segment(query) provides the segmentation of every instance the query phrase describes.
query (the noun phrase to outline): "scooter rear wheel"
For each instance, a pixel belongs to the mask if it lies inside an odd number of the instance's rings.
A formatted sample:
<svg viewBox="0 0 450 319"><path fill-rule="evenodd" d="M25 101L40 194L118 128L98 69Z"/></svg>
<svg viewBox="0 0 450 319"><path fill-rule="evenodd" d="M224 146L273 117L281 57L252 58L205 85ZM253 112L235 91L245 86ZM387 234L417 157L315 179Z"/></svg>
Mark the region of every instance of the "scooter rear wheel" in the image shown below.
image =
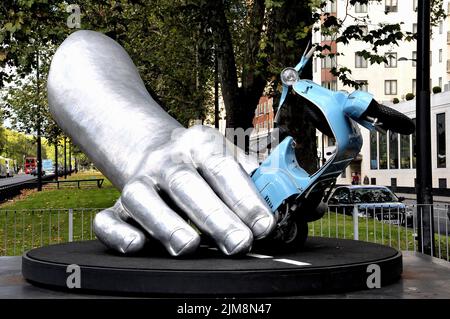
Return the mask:
<svg viewBox="0 0 450 319"><path fill-rule="evenodd" d="M303 247L304 244L308 236L308 226L307 222L302 221L298 220L298 221L292 223L291 227L291 232L289 237L287 237L283 244L286 248L291 249L297 249Z"/></svg>
<svg viewBox="0 0 450 319"><path fill-rule="evenodd" d="M394 132L402 134L407 135L414 133L415 129L415 125L413 121L407 116L400 112L384 105L380 104L373 99L363 116L364 117L376 118L379 125L383 130L390 130Z"/></svg>

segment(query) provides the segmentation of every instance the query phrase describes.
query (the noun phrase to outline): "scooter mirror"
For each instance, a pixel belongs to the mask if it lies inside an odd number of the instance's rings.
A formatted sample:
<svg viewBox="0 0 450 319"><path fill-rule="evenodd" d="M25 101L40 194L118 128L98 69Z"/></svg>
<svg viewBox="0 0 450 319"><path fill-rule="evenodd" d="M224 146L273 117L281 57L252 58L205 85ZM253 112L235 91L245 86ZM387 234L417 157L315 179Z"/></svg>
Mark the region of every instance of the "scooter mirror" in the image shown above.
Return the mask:
<svg viewBox="0 0 450 319"><path fill-rule="evenodd" d="M287 86L291 86L296 82L298 81L299 77L298 71L291 67L286 67L281 73L281 80L283 84Z"/></svg>

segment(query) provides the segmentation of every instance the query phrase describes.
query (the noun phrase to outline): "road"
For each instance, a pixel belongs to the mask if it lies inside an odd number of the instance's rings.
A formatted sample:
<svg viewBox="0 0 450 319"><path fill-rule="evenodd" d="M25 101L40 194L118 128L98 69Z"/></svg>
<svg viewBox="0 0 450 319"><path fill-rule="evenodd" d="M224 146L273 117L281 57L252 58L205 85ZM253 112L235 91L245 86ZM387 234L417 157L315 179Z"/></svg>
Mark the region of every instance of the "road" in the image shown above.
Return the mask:
<svg viewBox="0 0 450 319"><path fill-rule="evenodd" d="M439 201L435 200L434 203L433 218L434 216L434 227L435 233L439 233L442 235L446 234L450 234L450 216L447 214L450 208L450 203L445 201ZM415 199L407 199L403 202L407 205L415 206L417 203ZM416 212L416 208L414 208L414 215Z"/></svg>
<svg viewBox="0 0 450 319"><path fill-rule="evenodd" d="M36 177L28 174L21 174L17 175L12 176L14 177L5 178L1 178L0 181L0 187L5 186L12 184L18 183L31 180L36 179Z"/></svg>

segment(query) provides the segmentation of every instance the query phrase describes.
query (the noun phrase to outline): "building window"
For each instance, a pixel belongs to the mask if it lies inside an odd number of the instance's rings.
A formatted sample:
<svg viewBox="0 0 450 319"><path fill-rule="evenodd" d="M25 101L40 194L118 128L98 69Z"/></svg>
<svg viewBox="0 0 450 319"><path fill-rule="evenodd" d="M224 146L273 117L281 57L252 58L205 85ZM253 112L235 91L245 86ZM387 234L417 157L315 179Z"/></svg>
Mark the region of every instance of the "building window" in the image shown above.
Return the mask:
<svg viewBox="0 0 450 319"><path fill-rule="evenodd" d="M439 61L441 64L442 60L442 56L443 52L442 49L439 49Z"/></svg>
<svg viewBox="0 0 450 319"><path fill-rule="evenodd" d="M416 92L416 79L412 79L412 91L411 91L415 96Z"/></svg>
<svg viewBox="0 0 450 319"><path fill-rule="evenodd" d="M331 0L327 1L325 8L324 7L324 12L329 13L336 13L336 0Z"/></svg>
<svg viewBox="0 0 450 319"><path fill-rule="evenodd" d="M385 54L385 57L387 61L387 63L385 63L385 67L388 68L396 68L397 66L397 53L393 52L392 52Z"/></svg>
<svg viewBox="0 0 450 319"><path fill-rule="evenodd" d="M416 131L414 131L414 133L412 135L412 167L415 168L416 168ZM416 119L412 119L412 121L414 122L414 126L416 123Z"/></svg>
<svg viewBox="0 0 450 319"><path fill-rule="evenodd" d="M379 147L379 169L387 169L388 165L387 164L387 137L386 133L381 133L381 131L378 135L378 139L379 139L378 143Z"/></svg>
<svg viewBox="0 0 450 319"><path fill-rule="evenodd" d="M359 86L358 85L358 90L368 92L368 82L365 80L359 80L355 81L357 82Z"/></svg>
<svg viewBox="0 0 450 319"><path fill-rule="evenodd" d="M367 65L367 60L363 57L357 53L355 53L355 68L367 68L368 64Z"/></svg>
<svg viewBox="0 0 450 319"><path fill-rule="evenodd" d="M392 169L397 169L399 168L398 147L398 133L395 133L391 131L389 131L389 168Z"/></svg>
<svg viewBox="0 0 450 319"><path fill-rule="evenodd" d="M442 34L443 32L443 21L440 21L439 24L439 34Z"/></svg>
<svg viewBox="0 0 450 319"><path fill-rule="evenodd" d="M316 73L317 71L317 58L313 58L313 72Z"/></svg>
<svg viewBox="0 0 450 319"><path fill-rule="evenodd" d="M391 178L391 187L397 187L397 178Z"/></svg>
<svg viewBox="0 0 450 319"><path fill-rule="evenodd" d="M367 13L367 4L355 3L355 13Z"/></svg>
<svg viewBox="0 0 450 319"><path fill-rule="evenodd" d="M439 77L438 80L438 84L441 89L442 87L442 77Z"/></svg>
<svg viewBox="0 0 450 319"><path fill-rule="evenodd" d="M401 169L410 169L411 167L411 156L410 143L410 139L409 135L400 135L400 165Z"/></svg>
<svg viewBox="0 0 450 319"><path fill-rule="evenodd" d="M321 59L321 65L322 69L329 69L335 67L336 67L336 56L330 56L328 55Z"/></svg>
<svg viewBox="0 0 450 319"><path fill-rule="evenodd" d="M429 55L430 63L430 67L432 64L432 51L430 51Z"/></svg>
<svg viewBox="0 0 450 319"><path fill-rule="evenodd" d="M445 178L439 178L438 181L438 187L441 189L446 189L447 187L447 179Z"/></svg>
<svg viewBox="0 0 450 319"><path fill-rule="evenodd" d="M417 23L413 23L412 33L413 31L413 33L417 33Z"/></svg>
<svg viewBox="0 0 450 319"><path fill-rule="evenodd" d="M388 12L397 12L398 8L397 5L397 0L386 0L385 3L385 11Z"/></svg>
<svg viewBox="0 0 450 319"><path fill-rule="evenodd" d="M437 144L437 167L440 168L445 168L446 166L446 151L445 124L445 113L440 113L436 115L436 122Z"/></svg>
<svg viewBox="0 0 450 319"><path fill-rule="evenodd" d="M370 131L370 169L374 170L378 168L377 151L377 132L375 131Z"/></svg>
<svg viewBox="0 0 450 319"><path fill-rule="evenodd" d="M413 51L412 54L412 66L415 67L416 67L417 53L417 51Z"/></svg>
<svg viewBox="0 0 450 319"><path fill-rule="evenodd" d="M413 0L413 11L417 11L417 8L418 0Z"/></svg>
<svg viewBox="0 0 450 319"><path fill-rule="evenodd" d="M324 87L330 90L335 90L333 91L337 90L337 82L336 80L332 80L330 81L325 81L321 82L322 87Z"/></svg>
<svg viewBox="0 0 450 319"><path fill-rule="evenodd" d="M396 95L397 93L397 80L385 80L385 95Z"/></svg>

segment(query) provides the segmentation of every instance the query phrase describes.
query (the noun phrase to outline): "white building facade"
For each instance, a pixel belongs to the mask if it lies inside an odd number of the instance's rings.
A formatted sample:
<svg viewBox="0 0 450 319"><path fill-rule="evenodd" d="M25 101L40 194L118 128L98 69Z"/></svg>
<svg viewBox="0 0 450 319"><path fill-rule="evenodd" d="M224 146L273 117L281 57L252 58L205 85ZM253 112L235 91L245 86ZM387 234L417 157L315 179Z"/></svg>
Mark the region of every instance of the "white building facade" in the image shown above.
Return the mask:
<svg viewBox="0 0 450 319"><path fill-rule="evenodd" d="M353 173L358 172L361 177L361 184L374 184L414 190L416 174L416 161L414 152L416 141L415 135L405 136L390 132L382 133L374 131L371 132L361 126L361 131L363 138L363 144L360 155L346 170L344 174L338 179L337 184L351 184ZM450 148L450 137L449 133L450 127L450 91L431 95L431 133L432 183L434 189L448 189L450 184L450 161L448 156ZM415 120L416 99L395 104L385 104L388 106L393 107ZM333 147L328 145L325 138L325 152L331 152ZM318 140L321 141L321 134L318 134Z"/></svg>
<svg viewBox="0 0 450 319"><path fill-rule="evenodd" d="M329 73L329 69L334 66L344 66L351 70L351 79L366 84L362 89L369 91L381 102L391 102L396 98L400 101L405 100L407 93L415 94L416 80L415 68L416 50L416 41L404 41L396 45L382 47L378 53L386 57L390 63L372 64L356 53L363 50L370 51L370 44L353 40L348 44L336 43L334 34L326 36L322 35L320 30L313 34L313 43L329 44L334 52L341 54L334 58L315 58L313 62L313 81L335 90L354 90L345 86ZM417 0L397 0L371 1L366 5L349 5L347 0L334 0L335 4L327 6L326 10L340 19L345 19L344 26L359 25L367 32L379 28L379 23L401 23L402 32L417 32ZM447 18L432 28L432 36L430 46L431 69L430 74L431 87L439 86L444 91L450 90L450 20ZM444 0L444 9L448 16L449 8L449 0ZM365 16L367 21L361 22Z"/></svg>

